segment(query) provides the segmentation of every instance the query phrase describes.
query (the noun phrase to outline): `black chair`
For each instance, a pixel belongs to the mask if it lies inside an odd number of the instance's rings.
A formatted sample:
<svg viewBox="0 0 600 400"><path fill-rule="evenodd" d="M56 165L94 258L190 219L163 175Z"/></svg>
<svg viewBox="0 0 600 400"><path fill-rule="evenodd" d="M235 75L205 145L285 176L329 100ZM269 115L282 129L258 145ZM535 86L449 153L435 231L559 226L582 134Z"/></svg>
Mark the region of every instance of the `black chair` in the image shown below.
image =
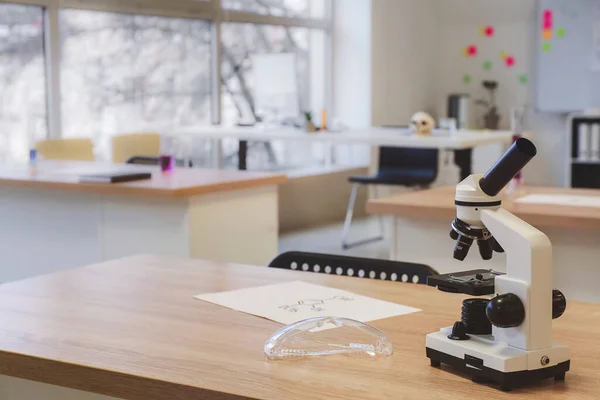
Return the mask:
<svg viewBox="0 0 600 400"><path fill-rule="evenodd" d="M126 161L126 164L147 165L151 165L156 166L160 165L160 158L151 156L133 156ZM185 161L179 159L175 161L177 167L185 167ZM193 167L191 160L188 166Z"/></svg>
<svg viewBox="0 0 600 400"><path fill-rule="evenodd" d="M383 280L426 284L427 277L439 274L428 265L395 261L361 258L338 255L298 252L293 251L280 254L269 264L269 268L277 268L329 274L342 275Z"/></svg>
<svg viewBox="0 0 600 400"><path fill-rule="evenodd" d="M438 149L430 149L388 147L380 147L379 154L378 173L373 176L353 176L348 179L353 185L348 205L342 236L342 248L347 249L383 239L384 230L382 217L379 216L380 235L375 237L363 239L352 243L348 243L348 237L350 230L358 191L361 185L392 185L423 188L428 186L436 180L438 173Z"/></svg>

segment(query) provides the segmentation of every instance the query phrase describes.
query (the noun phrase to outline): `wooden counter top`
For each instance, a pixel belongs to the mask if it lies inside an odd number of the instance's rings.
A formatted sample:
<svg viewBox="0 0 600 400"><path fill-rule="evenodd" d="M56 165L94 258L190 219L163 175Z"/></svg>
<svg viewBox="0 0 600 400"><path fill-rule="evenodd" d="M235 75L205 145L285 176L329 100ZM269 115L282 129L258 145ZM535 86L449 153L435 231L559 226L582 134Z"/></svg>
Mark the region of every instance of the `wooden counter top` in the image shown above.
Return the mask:
<svg viewBox="0 0 600 400"><path fill-rule="evenodd" d="M586 196L600 196L600 190L557 188L531 187L525 187L511 196L503 196L503 207L533 225L540 227L544 226L600 229L600 208L563 205L520 203L515 200L526 195L535 194L575 195ZM373 214L385 214L418 218L447 218L449 224L456 215L456 208L454 204L455 186L449 186L433 189L406 193L369 201L367 205L367 212Z"/></svg>
<svg viewBox="0 0 600 400"><path fill-rule="evenodd" d="M270 185L279 185L287 180L286 175L232 170L185 169L181 168L163 174L158 167L135 165L124 165L96 162L52 161L40 161L35 169L26 165L18 166L0 166L0 187L15 187L84 192L100 194L133 195L151 197L164 197L181 198L234 190L238 190ZM148 180L114 184L79 183L78 176L86 174L99 174L124 170L131 171L152 172L152 179Z"/></svg>
<svg viewBox="0 0 600 400"><path fill-rule="evenodd" d="M570 302L564 315L553 323L555 340L572 346L572 368L564 382L545 381L534 386L505 393L489 386L472 383L463 376L430 367L425 351L425 335L453 323L459 314L463 296L443 293L428 286L201 261L140 256L0 285L0 374L128 399L157 399L161 400L258 398L263 399L404 399L431 398L469 400L527 399L531 398L580 400L597 399L600 379L600 318L600 305ZM335 356L303 360L269 362L264 359L263 347L266 340L281 324L194 299L195 294L243 288L300 279L420 308L423 312L372 322L374 326L384 331L393 342L394 356L374 361L358 357Z"/></svg>

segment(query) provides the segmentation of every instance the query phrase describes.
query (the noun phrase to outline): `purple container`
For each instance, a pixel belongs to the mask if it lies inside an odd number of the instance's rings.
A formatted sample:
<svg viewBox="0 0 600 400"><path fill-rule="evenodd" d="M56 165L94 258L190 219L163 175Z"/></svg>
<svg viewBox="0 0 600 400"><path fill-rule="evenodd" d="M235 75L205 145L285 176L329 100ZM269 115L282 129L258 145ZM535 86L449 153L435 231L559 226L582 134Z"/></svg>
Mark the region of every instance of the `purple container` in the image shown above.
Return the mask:
<svg viewBox="0 0 600 400"><path fill-rule="evenodd" d="M175 160L173 156L171 155L161 155L159 158L161 170L162 171L164 172L173 170L175 165Z"/></svg>

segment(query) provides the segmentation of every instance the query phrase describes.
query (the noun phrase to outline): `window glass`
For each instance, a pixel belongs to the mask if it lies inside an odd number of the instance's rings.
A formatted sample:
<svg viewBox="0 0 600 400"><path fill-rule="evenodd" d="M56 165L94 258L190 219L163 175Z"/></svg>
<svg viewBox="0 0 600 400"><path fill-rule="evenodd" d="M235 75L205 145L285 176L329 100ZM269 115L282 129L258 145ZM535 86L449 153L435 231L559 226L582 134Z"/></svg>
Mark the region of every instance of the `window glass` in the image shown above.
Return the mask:
<svg viewBox="0 0 600 400"><path fill-rule="evenodd" d="M46 82L44 48L44 12L42 7L0 3L0 161L11 162L27 160L29 147L38 139L46 138L47 132Z"/></svg>
<svg viewBox="0 0 600 400"><path fill-rule="evenodd" d="M64 10L60 12L62 50L61 75L61 101L63 137L89 137L95 140L98 152L108 153L108 137L118 133L154 131L189 125L209 124L211 119L211 31L209 22L198 20L100 12L83 10Z"/></svg>
<svg viewBox="0 0 600 400"><path fill-rule="evenodd" d="M296 27L234 23L223 23L222 28L222 121L224 125L264 123L279 123L285 119L295 118L296 122L307 112L311 112L315 124L320 125L320 112L324 105L325 81L325 33L320 30ZM301 152L286 151L283 143L254 144L250 149L248 159L249 169L259 169L288 168L290 164L299 164L310 162L305 158L314 156L309 148ZM237 162L234 154L237 148L237 141L224 141L225 161ZM268 93L282 87L282 93L274 93L270 102ZM264 58L273 55L282 57ZM270 76L274 82L268 82ZM257 79L263 83L257 84Z"/></svg>
<svg viewBox="0 0 600 400"><path fill-rule="evenodd" d="M309 79L309 30L305 28L294 28L279 26L230 23L223 23L222 28L222 118L224 124L232 125L238 122L253 123L257 121L271 119L272 115L278 113L277 109L267 109L258 110L256 106L256 96L262 88L256 86L254 80L262 71L255 69L255 63L258 55L277 54L282 54L290 55L294 61L292 74L286 74L288 79L294 79L295 83L285 82L287 86L292 86L296 97L296 115L300 115L300 110L308 107L310 86L306 84ZM282 61L285 65L289 59L285 58L274 62Z"/></svg>
<svg viewBox="0 0 600 400"><path fill-rule="evenodd" d="M267 15L291 17L314 18L323 18L325 15L326 0L222 0L222 4L223 8L231 10L249 12Z"/></svg>

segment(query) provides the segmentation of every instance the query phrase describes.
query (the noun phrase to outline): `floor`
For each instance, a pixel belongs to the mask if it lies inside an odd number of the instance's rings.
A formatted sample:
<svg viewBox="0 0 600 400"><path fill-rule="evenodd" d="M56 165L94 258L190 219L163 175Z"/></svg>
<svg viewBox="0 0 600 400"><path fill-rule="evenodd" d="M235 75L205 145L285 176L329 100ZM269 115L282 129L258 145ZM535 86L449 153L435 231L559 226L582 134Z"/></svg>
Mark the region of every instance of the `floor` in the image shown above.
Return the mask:
<svg viewBox="0 0 600 400"><path fill-rule="evenodd" d="M388 259L389 257L391 239L389 234L384 235L384 240L360 246L346 250L342 250L341 243L342 223L334 224L304 231L295 232L282 235L279 241L279 249L280 253L288 251L304 251L331 254L341 254L360 257L383 259ZM353 221L349 239L350 242L362 239L368 237L377 236L379 231L379 225L376 217L370 217Z"/></svg>

